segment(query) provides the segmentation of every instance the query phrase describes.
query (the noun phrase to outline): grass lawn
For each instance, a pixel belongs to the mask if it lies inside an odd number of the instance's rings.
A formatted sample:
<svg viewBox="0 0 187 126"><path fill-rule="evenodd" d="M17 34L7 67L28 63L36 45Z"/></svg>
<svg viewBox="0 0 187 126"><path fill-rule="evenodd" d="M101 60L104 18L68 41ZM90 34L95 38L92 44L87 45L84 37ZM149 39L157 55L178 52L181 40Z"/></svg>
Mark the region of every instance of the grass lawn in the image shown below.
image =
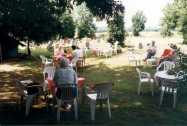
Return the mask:
<svg viewBox="0 0 187 126"><path fill-rule="evenodd" d="M137 94L138 77L134 67L127 68L129 67L123 65L111 68L111 67L103 62L104 60L99 59L95 58L95 60L88 60L89 64L83 72L80 72L80 76L84 76L86 80L85 84L87 85L99 82L108 81L114 82L113 90L111 96L112 119L110 121L107 117L107 109L100 110L98 106L96 109L96 121L92 122L90 119L90 109L87 103L79 105L79 120L74 122L73 113L64 113L62 124L73 125L118 125L125 126L123 125L132 126L146 126L144 125L151 126L166 125L170 126L177 125L187 125L187 100L185 96L187 96L187 92L184 91L178 98L177 107L176 109L172 109L172 105L173 97L169 95L164 98L163 106L159 109L159 97L160 93L158 87L155 87L155 96L152 97L150 91L149 86L144 85L143 93L140 97ZM28 118L24 117L24 108L20 112L14 103L2 103L0 107L0 124L15 124L19 125L28 124L56 124L56 113L49 111L44 108L40 109L33 108ZM8 90L15 92L13 80L15 78L21 79L31 77L36 79L40 82L42 82L42 75L40 65L40 60L36 58L31 60L13 61L2 65L7 65L10 67L16 67L17 69L10 71L6 71L0 72L0 80L1 91ZM147 67L145 68L141 67L141 70L147 71L154 74L155 70L152 68Z"/></svg>

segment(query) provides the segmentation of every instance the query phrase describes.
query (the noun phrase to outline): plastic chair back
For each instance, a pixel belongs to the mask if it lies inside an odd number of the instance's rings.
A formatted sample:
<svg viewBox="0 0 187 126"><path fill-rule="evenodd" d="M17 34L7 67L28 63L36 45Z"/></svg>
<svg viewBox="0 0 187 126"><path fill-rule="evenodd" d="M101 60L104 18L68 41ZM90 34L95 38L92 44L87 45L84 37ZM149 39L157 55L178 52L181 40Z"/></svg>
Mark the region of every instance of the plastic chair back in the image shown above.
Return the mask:
<svg viewBox="0 0 187 126"><path fill-rule="evenodd" d="M46 73L48 77L46 78L52 80L53 80L55 71L55 67L53 66L46 66L43 71L44 79L45 81L46 77Z"/></svg>
<svg viewBox="0 0 187 126"><path fill-rule="evenodd" d="M157 68L157 71L167 71L172 69L175 68L175 63L170 61L166 61L162 62Z"/></svg>
<svg viewBox="0 0 187 126"><path fill-rule="evenodd" d="M109 82L105 82L103 83L99 83L95 85L95 90L97 94L97 99L100 100L104 100L108 98L111 91L112 91L112 87L113 83Z"/></svg>
<svg viewBox="0 0 187 126"><path fill-rule="evenodd" d="M61 87L58 87L56 94L57 98L63 100L63 101L68 100L72 100L77 97L78 91L77 86L74 84L65 84L61 85Z"/></svg>

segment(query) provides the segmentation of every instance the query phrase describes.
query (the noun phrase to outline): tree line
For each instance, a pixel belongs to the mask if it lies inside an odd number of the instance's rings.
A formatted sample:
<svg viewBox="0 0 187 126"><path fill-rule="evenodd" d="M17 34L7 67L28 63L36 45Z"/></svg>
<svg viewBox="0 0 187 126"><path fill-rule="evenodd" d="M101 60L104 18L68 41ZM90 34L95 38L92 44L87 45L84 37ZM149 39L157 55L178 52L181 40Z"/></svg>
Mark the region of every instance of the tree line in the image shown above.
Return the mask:
<svg viewBox="0 0 187 126"><path fill-rule="evenodd" d="M114 0L56 0L1 0L0 3L0 41L3 42L5 41L5 38L10 38L16 41L27 41L29 46L29 42L33 41L36 43L41 43L50 40L58 38L73 37L75 33L76 27L78 31L78 37L81 38L86 36L91 37L93 36L96 29L93 23L93 17L95 17L99 20L105 19L109 21L115 18L114 16L120 13L124 13L124 6L120 3ZM73 11L76 6L80 6L78 11L80 12L81 18L75 21L72 16Z"/></svg>
<svg viewBox="0 0 187 126"><path fill-rule="evenodd" d="M182 34L183 38L183 43L186 44L187 44L187 1L185 0L174 0L174 1L166 6L163 11L164 15L163 19L162 17L161 26L161 35L165 37L168 36L172 36L174 30L180 32Z"/></svg>

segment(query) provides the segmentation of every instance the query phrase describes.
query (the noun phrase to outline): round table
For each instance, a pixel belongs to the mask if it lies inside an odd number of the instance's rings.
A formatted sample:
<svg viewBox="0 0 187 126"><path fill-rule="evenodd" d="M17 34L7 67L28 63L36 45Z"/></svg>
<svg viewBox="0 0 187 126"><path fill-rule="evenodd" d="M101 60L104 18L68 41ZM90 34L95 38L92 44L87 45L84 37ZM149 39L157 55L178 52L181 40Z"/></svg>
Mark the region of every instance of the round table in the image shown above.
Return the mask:
<svg viewBox="0 0 187 126"><path fill-rule="evenodd" d="M174 75L170 75L166 72L168 71L159 71L155 73L155 77L162 78L162 79L166 79L175 80L177 77Z"/></svg>
<svg viewBox="0 0 187 126"><path fill-rule="evenodd" d="M166 72L168 71L158 71L155 73L155 77L154 75L156 83L161 86L162 83L160 82L165 79L168 80L175 80L178 78L174 75L170 75Z"/></svg>

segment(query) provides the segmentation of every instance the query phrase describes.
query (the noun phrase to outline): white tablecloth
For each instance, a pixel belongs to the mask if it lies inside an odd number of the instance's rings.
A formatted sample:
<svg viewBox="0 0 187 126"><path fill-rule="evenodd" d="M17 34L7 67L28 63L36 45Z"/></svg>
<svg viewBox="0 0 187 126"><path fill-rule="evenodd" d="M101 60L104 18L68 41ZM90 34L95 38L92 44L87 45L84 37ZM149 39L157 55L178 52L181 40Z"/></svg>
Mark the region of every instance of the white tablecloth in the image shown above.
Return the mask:
<svg viewBox="0 0 187 126"><path fill-rule="evenodd" d="M178 78L174 75L170 75L166 72L168 71L159 71L155 73L155 77L161 78L163 79L167 79L174 80Z"/></svg>

